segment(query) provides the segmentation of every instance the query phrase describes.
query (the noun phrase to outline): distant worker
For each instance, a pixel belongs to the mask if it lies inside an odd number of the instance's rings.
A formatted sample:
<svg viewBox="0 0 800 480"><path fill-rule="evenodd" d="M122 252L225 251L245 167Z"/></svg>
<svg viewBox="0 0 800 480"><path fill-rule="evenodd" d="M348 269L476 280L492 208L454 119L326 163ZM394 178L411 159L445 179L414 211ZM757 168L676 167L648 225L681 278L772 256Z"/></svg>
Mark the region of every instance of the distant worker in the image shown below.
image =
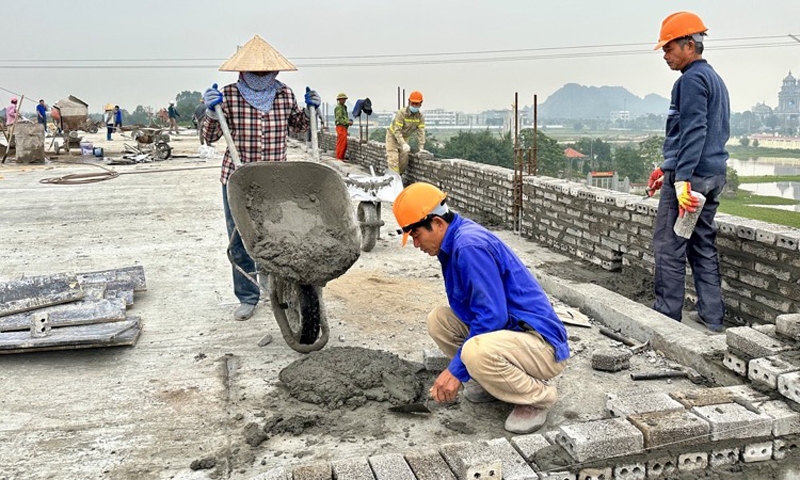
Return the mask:
<svg viewBox="0 0 800 480"><path fill-rule="evenodd" d="M201 96L199 104L196 107L193 113L192 118L192 124L197 130L200 142L200 145L204 145L205 141L202 134L202 130L203 120L205 119L206 115L207 108Z"/></svg>
<svg viewBox="0 0 800 480"><path fill-rule="evenodd" d="M105 108L104 119L107 129L107 141L112 141L112 134L114 130L114 114L113 105L107 104Z"/></svg>
<svg viewBox="0 0 800 480"><path fill-rule="evenodd" d="M348 140L348 128L354 123L348 116L346 104L345 103L348 98L345 93L339 93L336 98L337 100L337 105L334 112L335 116L335 122L337 137L335 154L335 158L341 160L345 160Z"/></svg>
<svg viewBox="0 0 800 480"><path fill-rule="evenodd" d="M175 105L175 101L170 101L168 109L169 127L169 133L174 132L177 136L178 132L177 118L181 116L177 109Z"/></svg>
<svg viewBox="0 0 800 480"><path fill-rule="evenodd" d="M516 405L505 423L505 429L514 433L530 433L537 430L546 422L548 409L557 402L556 388L547 382L562 372L570 355L566 329L554 310L546 294L526 266L510 248L486 228L449 210L446 203L447 195L432 184L417 182L404 189L393 202L393 213L403 233L402 245L410 236L415 247L440 261L449 307L435 307L427 316L428 332L440 349L451 359L447 368L437 377L429 393L436 402L454 402L461 386L468 401L478 403L500 400Z"/></svg>
<svg viewBox="0 0 800 480"><path fill-rule="evenodd" d="M113 110L114 114L114 131L122 135L122 121L123 115L121 110L119 106L115 105Z"/></svg>
<svg viewBox="0 0 800 480"><path fill-rule="evenodd" d="M729 95L724 82L702 56L707 28L696 14L689 12L676 12L662 22L659 41L654 49L663 49L663 57L669 67L682 74L673 85L663 150L664 163L651 174L649 184L650 192L661 191L654 229L655 285L655 310L680 322L684 303L686 260L690 264L697 294L697 310L689 316L714 332L722 331L725 309L722 298L714 219L721 193L726 182L726 164L728 156L725 146L730 134L730 114ZM676 220L687 212L695 212L699 202L692 192L702 193L706 199L693 233L688 240L677 235L672 231Z"/></svg>
<svg viewBox="0 0 800 480"><path fill-rule="evenodd" d="M37 115L37 123L43 125L45 137L47 133L47 115L48 109L43 99L40 99L36 107Z"/></svg>
<svg viewBox="0 0 800 480"><path fill-rule="evenodd" d="M203 136L207 144L215 142L223 136L215 106L220 105L242 163L287 160L287 136L289 132L298 133L309 129L309 119L305 110L298 107L294 93L288 86L276 79L280 71L293 71L297 68L257 34L220 67L220 71L239 71L238 81L218 89L216 84L205 91L203 97L207 109L206 118L202 125ZM235 320L246 320L253 316L260 294L259 287L233 267L234 292L240 303L234 313ZM230 151L226 150L222 165L221 177L224 212L229 239L236 229L227 200L227 182L235 167L230 156ZM255 263L245 250L240 236L236 234L233 238L231 249L233 261L245 272L252 273L256 271ZM318 108L321 102L317 92L306 87L305 103Z"/></svg>
<svg viewBox="0 0 800 480"><path fill-rule="evenodd" d="M15 97L11 97L9 106L6 109L6 118L5 123L9 126L15 123L17 118L17 105L18 99Z"/></svg>
<svg viewBox="0 0 800 480"><path fill-rule="evenodd" d="M408 164L408 157L411 150L408 140L414 132L417 136L419 151L424 151L425 139L425 129L424 117L420 111L423 101L423 97L420 91L412 91L408 99L409 105L397 112L390 126L387 130L385 143L387 154L387 162L390 169L401 175L405 172Z"/></svg>

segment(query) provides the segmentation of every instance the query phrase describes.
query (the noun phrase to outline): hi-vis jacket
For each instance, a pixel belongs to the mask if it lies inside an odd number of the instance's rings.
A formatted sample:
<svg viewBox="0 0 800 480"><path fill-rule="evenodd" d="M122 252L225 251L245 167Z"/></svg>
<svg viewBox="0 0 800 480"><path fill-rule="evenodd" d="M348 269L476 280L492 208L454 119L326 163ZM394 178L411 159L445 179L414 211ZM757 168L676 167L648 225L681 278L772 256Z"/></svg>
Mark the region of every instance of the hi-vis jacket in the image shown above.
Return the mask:
<svg viewBox="0 0 800 480"><path fill-rule="evenodd" d="M412 133L416 132L418 137L418 142L420 150L424 147L425 139L425 127L424 118L421 112L413 113L406 107L397 112L388 131L395 137L399 145L404 145Z"/></svg>

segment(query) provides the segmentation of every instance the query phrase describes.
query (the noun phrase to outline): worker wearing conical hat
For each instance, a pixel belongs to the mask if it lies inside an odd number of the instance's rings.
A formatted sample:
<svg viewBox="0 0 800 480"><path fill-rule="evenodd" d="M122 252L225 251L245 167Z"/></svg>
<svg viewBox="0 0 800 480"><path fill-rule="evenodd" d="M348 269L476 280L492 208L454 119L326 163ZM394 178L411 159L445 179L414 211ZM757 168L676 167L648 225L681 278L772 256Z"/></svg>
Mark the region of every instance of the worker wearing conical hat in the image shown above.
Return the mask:
<svg viewBox="0 0 800 480"><path fill-rule="evenodd" d="M202 126L202 135L207 143L212 143L223 137L215 106L220 105L242 163L266 161L285 161L287 157L287 136L289 132L302 132L308 130L310 124L306 109L299 109L294 92L291 88L276 78L280 71L295 71L296 67L257 34L220 67L220 71L239 71L238 81L218 89L216 83L204 92L203 98L207 111ZM234 292L240 303L233 316L237 320L246 320L252 316L259 299L259 288L234 267L233 272ZM227 150L223 160L221 176L224 210L229 239L235 228L227 201L227 181L235 167ZM233 262L246 272L255 272L254 262L245 250L240 237L236 233L231 246ZM316 92L307 88L305 98L307 106L320 107L320 97Z"/></svg>

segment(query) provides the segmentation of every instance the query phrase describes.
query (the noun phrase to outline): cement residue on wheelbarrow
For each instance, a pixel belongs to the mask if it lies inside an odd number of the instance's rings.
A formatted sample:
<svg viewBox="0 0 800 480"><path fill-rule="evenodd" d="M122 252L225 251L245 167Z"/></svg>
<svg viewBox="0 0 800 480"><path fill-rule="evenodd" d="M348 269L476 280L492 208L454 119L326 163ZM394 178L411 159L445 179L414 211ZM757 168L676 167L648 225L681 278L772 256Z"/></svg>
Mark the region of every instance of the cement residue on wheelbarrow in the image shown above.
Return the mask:
<svg viewBox="0 0 800 480"><path fill-rule="evenodd" d="M246 248L262 270L294 283L321 286L344 273L360 256L360 236L354 220L349 198L340 177L330 167L308 162L265 162L257 164L246 164L235 171L228 183L229 205Z"/></svg>

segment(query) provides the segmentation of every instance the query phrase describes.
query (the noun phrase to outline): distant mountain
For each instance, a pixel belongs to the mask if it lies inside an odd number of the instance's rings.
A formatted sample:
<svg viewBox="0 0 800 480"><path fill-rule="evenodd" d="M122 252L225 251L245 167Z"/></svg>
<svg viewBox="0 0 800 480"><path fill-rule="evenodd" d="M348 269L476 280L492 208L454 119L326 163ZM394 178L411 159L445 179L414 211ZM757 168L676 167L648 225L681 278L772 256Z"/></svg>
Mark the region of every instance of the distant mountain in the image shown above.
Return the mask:
<svg viewBox="0 0 800 480"><path fill-rule="evenodd" d="M544 119L589 119L599 117L605 119L610 118L611 112L626 110L630 112L631 117L652 114L662 115L666 113L669 106L669 99L655 94L650 94L642 98L633 94L623 87L613 86L592 87L571 83L566 84L547 98L539 107L539 115Z"/></svg>

